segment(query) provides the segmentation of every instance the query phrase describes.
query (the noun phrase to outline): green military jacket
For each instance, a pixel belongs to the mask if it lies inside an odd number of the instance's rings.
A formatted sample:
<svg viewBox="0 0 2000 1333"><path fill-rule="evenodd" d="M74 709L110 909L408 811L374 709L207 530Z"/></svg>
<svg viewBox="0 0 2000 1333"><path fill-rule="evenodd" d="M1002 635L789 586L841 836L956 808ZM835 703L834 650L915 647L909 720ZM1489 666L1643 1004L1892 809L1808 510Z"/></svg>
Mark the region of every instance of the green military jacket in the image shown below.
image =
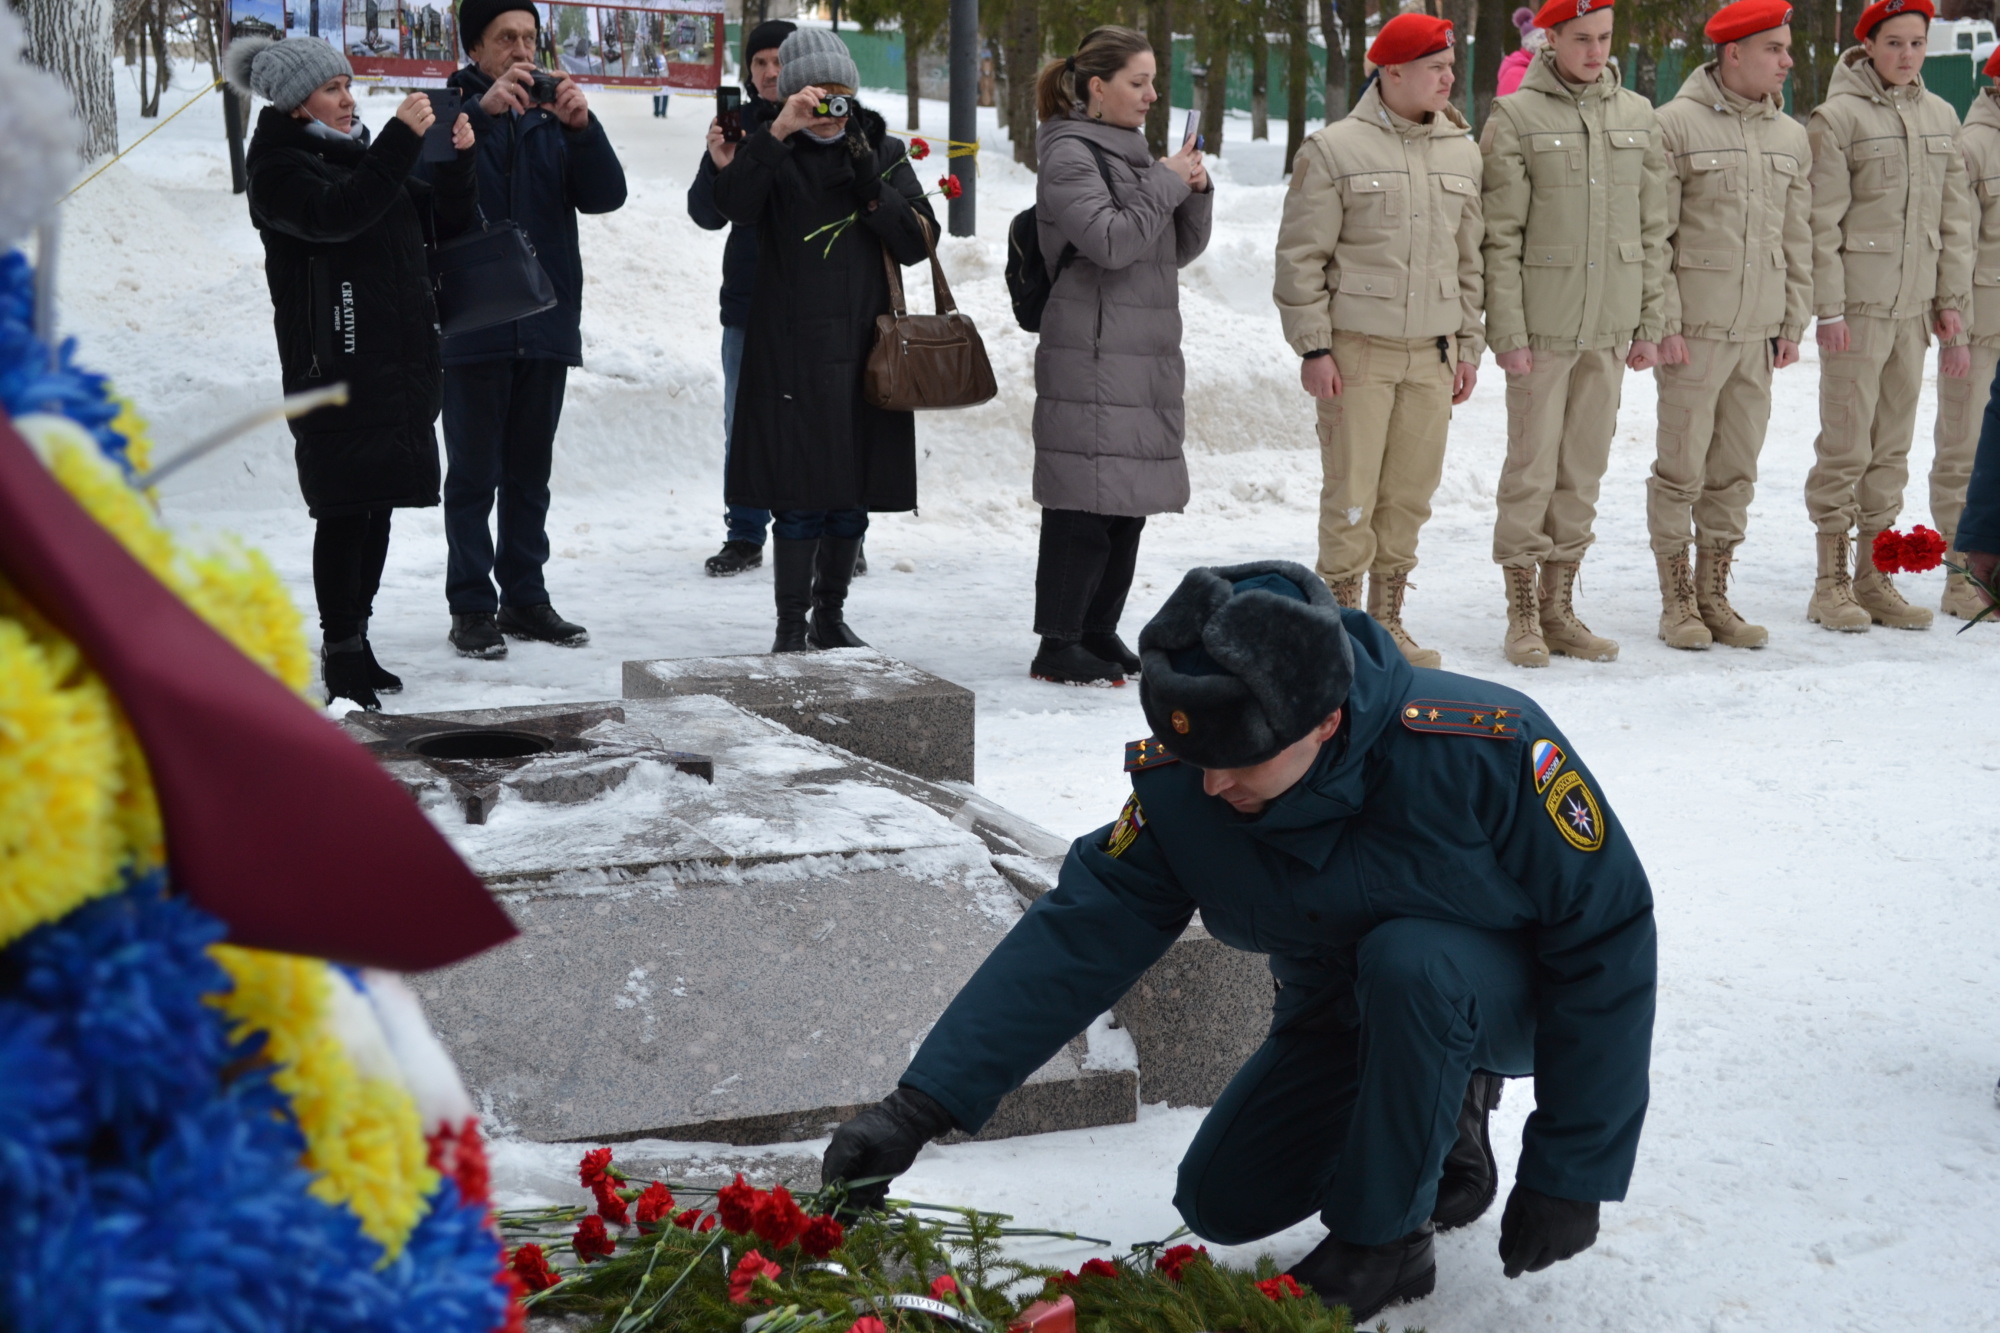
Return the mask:
<svg viewBox="0 0 2000 1333"><path fill-rule="evenodd" d="M1202 792L1202 771L1170 760L1155 742L1134 743L1132 799L1118 822L1074 842L1055 889L1038 899L947 1008L899 1081L933 1097L968 1131L983 1125L1002 1098L1126 992L1200 911L1205 929L1231 947L1267 955L1281 990L1275 1024L1308 1004L1359 1021L1352 993L1358 942L1380 922L1413 916L1526 934L1538 968L1535 1109L1525 1130L1518 1180L1555 1198L1621 1199L1629 1182L1647 1101L1656 965L1651 888L1622 826L1567 740L1525 695L1484 681L1407 666L1388 633L1360 610L1342 613L1356 656L1356 675L1341 728L1304 779L1252 819Z"/></svg>

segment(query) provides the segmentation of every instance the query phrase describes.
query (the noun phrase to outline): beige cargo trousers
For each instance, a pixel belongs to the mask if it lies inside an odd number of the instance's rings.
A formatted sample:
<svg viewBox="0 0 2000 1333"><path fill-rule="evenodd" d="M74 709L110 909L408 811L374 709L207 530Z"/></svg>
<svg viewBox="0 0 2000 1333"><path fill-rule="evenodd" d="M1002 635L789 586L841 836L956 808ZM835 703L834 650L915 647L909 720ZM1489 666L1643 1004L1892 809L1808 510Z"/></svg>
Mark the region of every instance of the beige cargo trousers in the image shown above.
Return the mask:
<svg viewBox="0 0 2000 1333"><path fill-rule="evenodd" d="M1805 499L1809 515L1820 533L1874 532L1893 527L1901 510L1930 333L1928 316L1893 318L1848 314L1849 350L1841 353L1821 352L1819 393L1821 430L1815 442L1816 461L1805 481Z"/></svg>
<svg viewBox="0 0 2000 1333"><path fill-rule="evenodd" d="M1431 515L1431 501L1440 482L1451 415L1457 340L1421 339L1387 338L1335 330L1331 350L1344 387L1341 395L1317 402L1317 430L1324 473L1320 507L1318 573L1330 583L1367 574L1404 574L1416 566L1419 531Z"/></svg>
<svg viewBox="0 0 2000 1333"><path fill-rule="evenodd" d="M1596 503L1615 431L1629 341L1612 348L1570 351L1532 350L1532 368L1524 375L1507 375L1508 440L1506 457L1497 488L1493 551L1496 564L1527 569L1547 562L1579 562L1592 542Z"/></svg>
<svg viewBox="0 0 2000 1333"><path fill-rule="evenodd" d="M1940 375L1938 379L1938 410L1934 430L1934 457L1929 477L1930 509L1939 532L1952 544L1966 496L1991 386L2000 366L2000 349L1976 343L1970 345L1972 371L1963 379Z"/></svg>
<svg viewBox="0 0 2000 1333"><path fill-rule="evenodd" d="M1689 357L1684 364L1657 366L1658 418L1656 459L1647 482L1647 520L1652 549L1660 556L1684 555L1690 540L1701 547L1735 546L1743 541L1771 407L1774 348L1769 338L1738 342L1684 338Z"/></svg>

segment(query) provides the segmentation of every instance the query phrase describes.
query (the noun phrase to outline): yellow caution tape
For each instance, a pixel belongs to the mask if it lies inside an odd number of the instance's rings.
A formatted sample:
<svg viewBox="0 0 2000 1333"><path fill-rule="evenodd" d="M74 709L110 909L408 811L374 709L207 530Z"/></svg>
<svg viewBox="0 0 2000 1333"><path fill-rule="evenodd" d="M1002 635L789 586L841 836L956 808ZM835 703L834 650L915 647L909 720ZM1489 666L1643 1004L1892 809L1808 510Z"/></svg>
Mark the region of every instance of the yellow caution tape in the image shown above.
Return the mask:
<svg viewBox="0 0 2000 1333"><path fill-rule="evenodd" d="M218 79L199 92L128 147L115 155L77 185L63 197L65 201L101 175L125 156L134 150L173 119L216 88L222 86L223 80Z"/></svg>

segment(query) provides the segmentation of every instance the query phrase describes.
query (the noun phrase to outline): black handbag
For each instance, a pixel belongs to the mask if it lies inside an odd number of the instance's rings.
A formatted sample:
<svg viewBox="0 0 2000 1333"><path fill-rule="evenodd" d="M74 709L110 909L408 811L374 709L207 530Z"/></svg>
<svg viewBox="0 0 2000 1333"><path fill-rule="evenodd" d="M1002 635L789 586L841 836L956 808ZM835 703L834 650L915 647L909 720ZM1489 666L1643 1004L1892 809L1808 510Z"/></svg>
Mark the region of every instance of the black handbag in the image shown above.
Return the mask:
<svg viewBox="0 0 2000 1333"><path fill-rule="evenodd" d="M553 308L558 300L555 289L521 226L510 221L487 223L482 218L482 228L430 246L429 265L441 333L450 336L517 320Z"/></svg>

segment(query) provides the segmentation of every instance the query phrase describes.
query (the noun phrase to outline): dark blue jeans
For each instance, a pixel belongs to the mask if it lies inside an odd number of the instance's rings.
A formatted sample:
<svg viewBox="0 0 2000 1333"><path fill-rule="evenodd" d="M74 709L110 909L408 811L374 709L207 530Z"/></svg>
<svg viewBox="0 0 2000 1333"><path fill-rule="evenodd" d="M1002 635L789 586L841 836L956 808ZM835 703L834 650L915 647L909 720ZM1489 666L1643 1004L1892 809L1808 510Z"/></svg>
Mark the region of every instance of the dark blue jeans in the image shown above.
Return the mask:
<svg viewBox="0 0 2000 1333"><path fill-rule="evenodd" d="M443 419L448 468L442 495L448 552L447 599L452 614L494 613L501 605L518 608L550 602L541 574L549 554L546 524L553 443L562 408L568 366L556 360L521 359L448 366L445 371ZM488 525L497 500L497 543Z"/></svg>
<svg viewBox="0 0 2000 1333"><path fill-rule="evenodd" d="M721 348L725 382L724 415L724 464L726 473L736 397L744 351L746 331L743 327L723 326ZM725 504L726 541L747 542L761 547L765 543L770 514L768 510L741 505Z"/></svg>
<svg viewBox="0 0 2000 1333"><path fill-rule="evenodd" d="M772 512L773 534L779 540L813 540L823 536L837 539L858 539L866 532L869 521L868 511L861 509L843 510L797 510Z"/></svg>
<svg viewBox="0 0 2000 1333"><path fill-rule="evenodd" d="M1490 931L1427 919L1401 917L1376 926L1359 944L1352 1007L1331 991L1294 1008L1287 986L1272 1034L1229 1084L1199 1129L1180 1166L1175 1203L1191 1230L1208 1241L1236 1246L1275 1233L1317 1212L1335 1237L1357 1244L1383 1244L1413 1232L1429 1218L1470 1075L1477 1070L1518 1077L1532 1073L1537 998L1526 933Z"/></svg>

